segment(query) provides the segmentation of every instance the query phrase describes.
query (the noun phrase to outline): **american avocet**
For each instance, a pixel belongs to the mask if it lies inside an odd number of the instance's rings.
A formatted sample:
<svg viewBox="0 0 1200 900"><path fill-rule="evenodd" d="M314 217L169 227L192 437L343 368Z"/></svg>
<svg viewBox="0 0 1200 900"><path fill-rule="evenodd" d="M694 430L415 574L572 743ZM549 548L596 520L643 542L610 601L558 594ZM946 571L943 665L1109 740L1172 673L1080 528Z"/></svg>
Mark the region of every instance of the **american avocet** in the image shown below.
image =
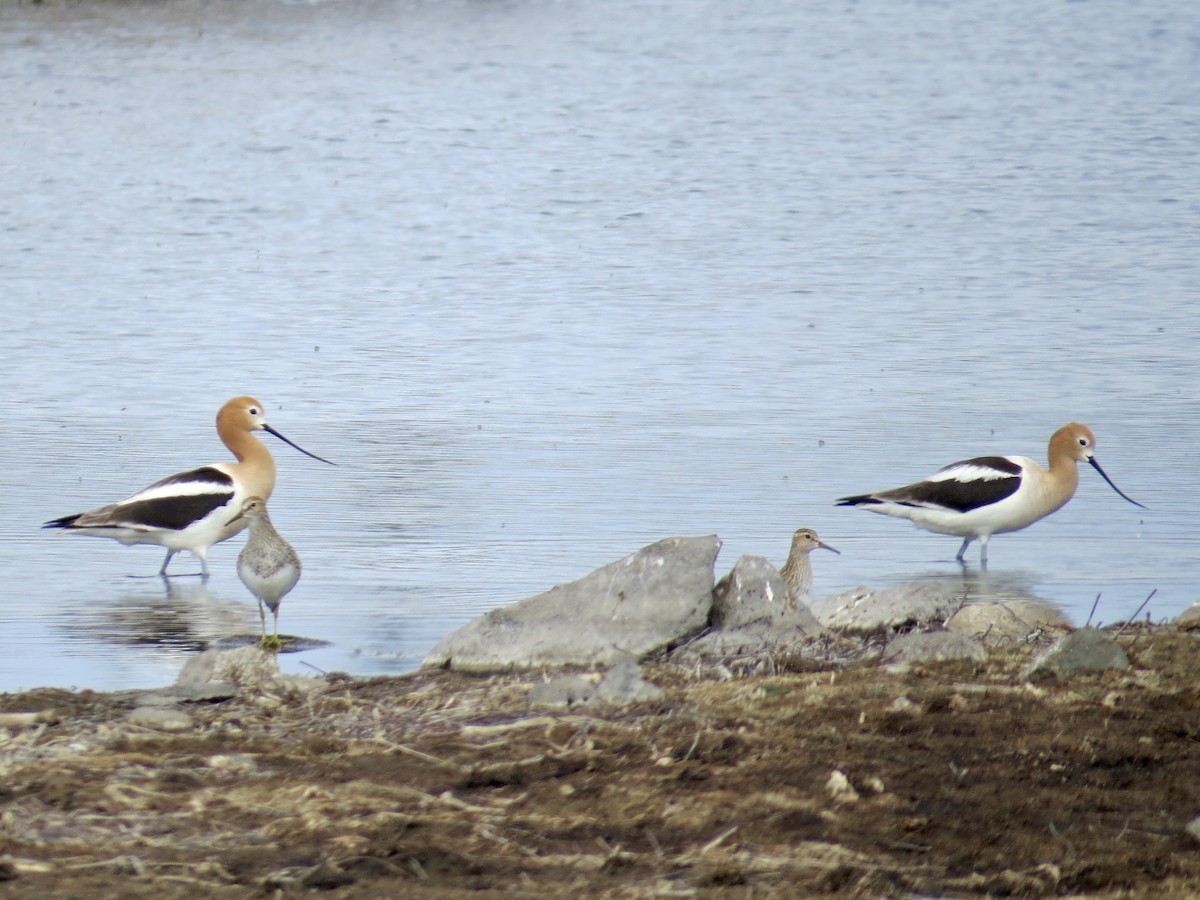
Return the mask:
<svg viewBox="0 0 1200 900"><path fill-rule="evenodd" d="M278 650L281 644L278 634L278 611L281 600L298 583L303 565L294 549L274 528L268 514L265 500L260 497L250 497L244 501L239 512L227 524L232 525L243 519L249 521L249 538L238 556L237 567L239 578L257 599L262 625L262 644L264 648ZM269 639L266 633L264 604L271 610L274 618L274 633Z"/></svg>
<svg viewBox="0 0 1200 900"><path fill-rule="evenodd" d="M812 589L812 570L809 556L814 549L821 548L840 554L838 550L820 540L816 532L807 528L799 528L794 533L788 557L779 571L780 575L789 588L790 594L786 605L788 609L794 609L797 598L806 603L805 598L811 599Z"/></svg>
<svg viewBox="0 0 1200 900"><path fill-rule="evenodd" d="M246 527L246 521L229 518L239 511L245 499L252 496L269 498L275 485L276 467L268 448L253 435L254 430L268 432L308 456L333 465L329 461L304 450L267 424L262 403L246 395L228 400L215 417L218 436L235 457L236 463L218 463L170 476L118 502L83 513L66 516L45 523L44 528L58 528L64 532L113 538L124 544L156 544L168 549L159 574L165 576L170 559L181 550L188 550L200 560L204 578L208 576L206 553L213 544L226 540Z"/></svg>
<svg viewBox="0 0 1200 900"><path fill-rule="evenodd" d="M839 499L836 505L861 507L882 514L911 520L915 525L928 531L964 537L955 559L962 561L968 545L977 538L981 545L981 564L987 566L987 543L992 534L1018 531L1062 508L1072 497L1078 485L1077 461L1089 462L1121 497L1139 507L1146 508L1125 495L1109 478L1094 457L1095 436L1087 426L1073 422L1058 429L1048 443L1049 470L1042 469L1034 460L1021 456L1000 456L973 458L946 466L924 481L890 490Z"/></svg>

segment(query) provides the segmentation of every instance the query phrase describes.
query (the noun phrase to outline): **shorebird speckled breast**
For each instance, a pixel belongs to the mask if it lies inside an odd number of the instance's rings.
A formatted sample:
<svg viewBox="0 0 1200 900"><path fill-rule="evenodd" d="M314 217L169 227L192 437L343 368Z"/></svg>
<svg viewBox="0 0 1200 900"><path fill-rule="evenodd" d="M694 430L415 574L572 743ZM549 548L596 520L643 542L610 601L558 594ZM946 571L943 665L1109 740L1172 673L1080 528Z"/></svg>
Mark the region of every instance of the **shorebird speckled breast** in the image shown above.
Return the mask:
<svg viewBox="0 0 1200 900"><path fill-rule="evenodd" d="M787 605L788 610L794 608L797 598L802 602L810 602L812 593L813 579L810 555L813 550L820 548L840 554L838 550L822 541L814 530L801 527L794 532L788 557L779 571L790 592Z"/></svg>
<svg viewBox="0 0 1200 900"><path fill-rule="evenodd" d="M227 524L232 525L242 520L249 521L249 537L238 558L237 567L239 578L257 599L262 625L262 641L264 647L278 649L281 643L278 634L278 616L281 599L298 584L302 569L301 560L292 546L278 534L269 517L265 499L251 496L244 501L239 512ZM264 605L271 610L274 620L274 632L270 638L266 635Z"/></svg>
<svg viewBox="0 0 1200 900"><path fill-rule="evenodd" d="M981 542L981 564L987 566L987 544L991 535L1020 530L1060 509L1074 496L1078 483L1077 462L1088 462L1120 496L1132 504L1145 508L1119 490L1094 458L1095 436L1087 426L1074 422L1057 429L1048 443L1048 469L1042 469L1035 461L1023 456L992 456L969 459L946 466L927 479L900 488L841 498L836 505L860 507L877 513L911 520L918 528L964 538L956 557L960 562L973 539Z"/></svg>
<svg viewBox="0 0 1200 900"><path fill-rule="evenodd" d="M188 550L200 560L203 576L208 577L207 554L210 547L233 536L246 527L246 520L234 518L248 497L270 498L276 482L276 467L272 455L253 432L268 432L306 455L323 462L334 464L298 446L267 423L262 403L251 397L242 395L226 402L217 413L216 426L219 438L237 461L218 463L169 476L114 504L48 521L43 527L59 529L63 532L112 538L126 545L153 544L165 547L167 552L158 574L165 576L170 559L181 550Z"/></svg>

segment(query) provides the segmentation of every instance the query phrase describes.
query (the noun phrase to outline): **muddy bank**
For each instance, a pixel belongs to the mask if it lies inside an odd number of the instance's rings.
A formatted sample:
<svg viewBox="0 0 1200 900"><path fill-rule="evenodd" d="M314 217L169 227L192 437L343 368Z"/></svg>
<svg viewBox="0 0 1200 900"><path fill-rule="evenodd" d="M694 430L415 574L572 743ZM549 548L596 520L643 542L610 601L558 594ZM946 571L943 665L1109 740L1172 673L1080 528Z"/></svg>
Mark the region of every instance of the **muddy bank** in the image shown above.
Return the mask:
<svg viewBox="0 0 1200 900"><path fill-rule="evenodd" d="M531 708L526 695L543 674L474 677L436 670L364 682L333 676L185 704L188 723L153 727L128 720L135 696L43 691L0 697L0 710L49 711L42 720L0 731L0 876L5 897L295 896L319 890L329 897L556 895L629 896L1001 896L1188 897L1200 894L1200 844L1186 829L1200 810L1200 693L1195 686L1200 637L1169 626L1143 626L1119 636L1133 668L1032 685L1017 677L1037 647L990 647L986 661L915 665L900 673L875 664L829 667L800 658L772 660L773 673L736 678L660 662L642 666L644 676L664 691L659 699L621 708Z"/></svg>

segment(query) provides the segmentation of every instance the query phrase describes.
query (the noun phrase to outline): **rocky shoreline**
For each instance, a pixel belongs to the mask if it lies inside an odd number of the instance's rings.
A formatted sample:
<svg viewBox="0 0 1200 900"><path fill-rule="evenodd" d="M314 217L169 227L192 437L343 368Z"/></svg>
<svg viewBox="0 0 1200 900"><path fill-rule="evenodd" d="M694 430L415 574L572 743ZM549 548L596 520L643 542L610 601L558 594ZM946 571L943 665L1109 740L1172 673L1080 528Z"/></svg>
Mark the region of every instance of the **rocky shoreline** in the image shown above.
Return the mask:
<svg viewBox="0 0 1200 900"><path fill-rule="evenodd" d="M1005 896L1190 897L1200 894L1198 637L1187 614L1171 624L1072 629L1050 610L1016 605L970 605L934 584L816 598L796 590L765 560L746 556L718 583L712 570L720 540L704 537L663 540L578 581L488 614L438 643L419 672L395 678L282 677L273 657L253 648L207 652L189 660L175 685L159 691L108 694L43 690L0 697L0 889L6 897L295 896L319 891L331 897L428 896Z"/></svg>

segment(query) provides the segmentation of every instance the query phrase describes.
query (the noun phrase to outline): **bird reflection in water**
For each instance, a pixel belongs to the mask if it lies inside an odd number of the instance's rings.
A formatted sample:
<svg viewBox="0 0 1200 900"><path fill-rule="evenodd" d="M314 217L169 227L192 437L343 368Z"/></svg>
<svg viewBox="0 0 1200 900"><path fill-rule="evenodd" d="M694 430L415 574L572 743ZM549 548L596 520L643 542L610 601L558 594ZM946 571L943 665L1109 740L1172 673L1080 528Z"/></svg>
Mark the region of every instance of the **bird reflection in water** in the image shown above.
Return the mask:
<svg viewBox="0 0 1200 900"><path fill-rule="evenodd" d="M246 610L244 603L232 600L213 600L207 582L162 578L159 588L151 589L148 584L141 590L125 593L108 604L94 604L89 619L72 622L72 628L80 635L94 640L129 645L150 645L189 650L203 650L218 638L245 630Z"/></svg>

